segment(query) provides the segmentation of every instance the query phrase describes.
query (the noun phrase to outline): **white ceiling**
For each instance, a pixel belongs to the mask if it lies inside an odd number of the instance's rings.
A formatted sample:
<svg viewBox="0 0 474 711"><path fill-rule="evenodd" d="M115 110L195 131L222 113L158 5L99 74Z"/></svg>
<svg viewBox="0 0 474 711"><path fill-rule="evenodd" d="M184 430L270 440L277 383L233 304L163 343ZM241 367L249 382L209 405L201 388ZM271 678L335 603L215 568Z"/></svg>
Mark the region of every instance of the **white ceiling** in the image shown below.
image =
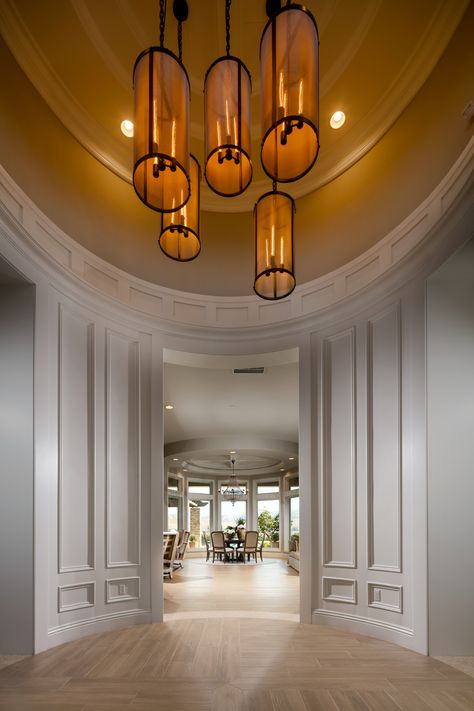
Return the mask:
<svg viewBox="0 0 474 711"><path fill-rule="evenodd" d="M173 405L173 410L164 410L165 453L169 469L186 467L189 472L215 474L230 469L231 451L235 450L236 470L250 474L278 472L281 468L296 467L298 435L298 364L293 350L283 354L270 354L244 357L175 355L174 360L189 361L189 366L166 361L164 368L164 403ZM263 374L233 374L233 368L262 366L266 367Z"/></svg>

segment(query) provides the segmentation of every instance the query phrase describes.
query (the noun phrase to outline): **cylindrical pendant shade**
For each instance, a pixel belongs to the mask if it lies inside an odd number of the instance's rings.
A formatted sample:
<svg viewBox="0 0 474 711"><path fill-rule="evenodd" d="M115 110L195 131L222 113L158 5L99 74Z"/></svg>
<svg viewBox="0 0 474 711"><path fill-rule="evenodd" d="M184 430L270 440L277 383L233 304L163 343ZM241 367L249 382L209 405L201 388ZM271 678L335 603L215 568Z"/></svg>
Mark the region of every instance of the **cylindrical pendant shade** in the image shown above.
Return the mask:
<svg viewBox="0 0 474 711"><path fill-rule="evenodd" d="M188 199L190 190L189 167L189 124L190 98L189 79L183 66L175 55L168 50L161 47L150 47L139 55L134 68L135 115L134 122L134 160L133 183L138 196L150 208L164 212L171 212L184 205Z"/></svg>
<svg viewBox="0 0 474 711"><path fill-rule="evenodd" d="M261 122L262 136L261 159L264 170L271 179L278 182L289 182L297 180L308 172L316 160L319 148L318 34L317 25L311 13L300 5L290 4L283 7L271 17L263 32L260 48L261 82Z"/></svg>
<svg viewBox="0 0 474 711"><path fill-rule="evenodd" d="M250 158L251 142L250 108L251 88L251 80L248 70L240 60L231 56L224 56L213 62L206 75L204 89L205 121L205 153L206 157L205 174L206 180L211 189L219 195L230 197L242 193L248 186L252 177L252 167Z"/></svg>
<svg viewBox="0 0 474 711"><path fill-rule="evenodd" d="M295 208L293 199L287 194L276 190L263 195L257 202L254 209L256 252L256 273L254 287L256 294L264 299L275 300L283 298L289 295L295 287L296 283L294 275L293 254L293 221Z"/></svg>
<svg viewBox="0 0 474 711"><path fill-rule="evenodd" d="M171 213L163 213L161 221L161 233L159 239L159 246L168 257L178 261L189 261L197 257L201 249L201 244L199 234L199 219L200 185L201 173L199 164L196 158L191 154L190 159L190 172L191 180L190 197L187 203L180 209Z"/></svg>

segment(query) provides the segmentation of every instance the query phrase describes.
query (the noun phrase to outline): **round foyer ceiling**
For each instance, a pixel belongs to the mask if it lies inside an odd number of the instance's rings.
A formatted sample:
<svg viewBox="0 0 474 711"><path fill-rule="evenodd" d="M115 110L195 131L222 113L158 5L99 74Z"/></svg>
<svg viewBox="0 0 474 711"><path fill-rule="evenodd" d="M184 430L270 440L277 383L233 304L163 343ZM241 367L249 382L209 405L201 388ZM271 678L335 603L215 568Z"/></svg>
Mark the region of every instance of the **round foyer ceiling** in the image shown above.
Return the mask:
<svg viewBox="0 0 474 711"><path fill-rule="evenodd" d="M361 0L354 2L335 0L309 0L306 4L317 20L320 38L320 155L314 168L304 179L288 186L288 191L296 198L310 193L350 167L375 145L400 115L427 78L443 52L463 13L466 3L441 0L419 0L415 3L384 0ZM120 126L124 119L133 118L132 70L136 57L145 48L159 42L158 0L41 0L4 0L0 7L0 16L5 39L16 59L43 98L66 127L91 154L126 181L131 181L132 141L121 133ZM239 198L226 199L212 193L203 180L201 209L220 212L251 211L256 199L271 186L260 165L260 115L259 47L261 34L267 20L264 0L234 0L231 9L231 51L245 62L252 76L252 157L254 178L249 189ZM189 0L189 17L183 26L183 60L191 79L191 149L203 166L203 83L206 70L215 59L225 53L225 3L221 0ZM168 4L165 45L176 52L176 24L170 0ZM343 110L347 117L344 126L337 131L330 128L330 117L337 110Z"/></svg>

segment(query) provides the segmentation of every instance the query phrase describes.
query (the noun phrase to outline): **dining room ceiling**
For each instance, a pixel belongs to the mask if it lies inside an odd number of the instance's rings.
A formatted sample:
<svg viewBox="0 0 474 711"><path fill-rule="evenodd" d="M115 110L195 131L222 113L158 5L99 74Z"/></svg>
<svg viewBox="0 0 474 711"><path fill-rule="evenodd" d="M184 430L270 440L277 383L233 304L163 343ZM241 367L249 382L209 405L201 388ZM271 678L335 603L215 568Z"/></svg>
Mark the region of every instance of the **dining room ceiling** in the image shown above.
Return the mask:
<svg viewBox="0 0 474 711"><path fill-rule="evenodd" d="M164 403L174 407L164 411L165 460L170 471L186 471L190 475L216 475L231 471L231 459L235 458L235 470L246 476L260 475L295 470L298 462L298 371L297 353L294 349L278 354L266 354L255 356L202 356L167 352L164 368ZM248 370L252 364L265 372L234 373L235 369Z"/></svg>

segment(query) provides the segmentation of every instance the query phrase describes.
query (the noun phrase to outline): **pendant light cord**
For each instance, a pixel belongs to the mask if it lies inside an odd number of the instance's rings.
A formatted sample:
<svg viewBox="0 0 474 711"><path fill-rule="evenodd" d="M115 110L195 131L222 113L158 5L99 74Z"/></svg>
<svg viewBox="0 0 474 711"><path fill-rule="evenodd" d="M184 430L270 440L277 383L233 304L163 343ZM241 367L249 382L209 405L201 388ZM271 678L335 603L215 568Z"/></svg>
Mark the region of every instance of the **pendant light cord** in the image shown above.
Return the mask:
<svg viewBox="0 0 474 711"><path fill-rule="evenodd" d="M225 18L226 24L226 53L228 57L230 54L230 12L231 0L226 0L226 14Z"/></svg>
<svg viewBox="0 0 474 711"><path fill-rule="evenodd" d="M165 21L166 17L166 0L160 0L160 46L163 47L164 45Z"/></svg>

